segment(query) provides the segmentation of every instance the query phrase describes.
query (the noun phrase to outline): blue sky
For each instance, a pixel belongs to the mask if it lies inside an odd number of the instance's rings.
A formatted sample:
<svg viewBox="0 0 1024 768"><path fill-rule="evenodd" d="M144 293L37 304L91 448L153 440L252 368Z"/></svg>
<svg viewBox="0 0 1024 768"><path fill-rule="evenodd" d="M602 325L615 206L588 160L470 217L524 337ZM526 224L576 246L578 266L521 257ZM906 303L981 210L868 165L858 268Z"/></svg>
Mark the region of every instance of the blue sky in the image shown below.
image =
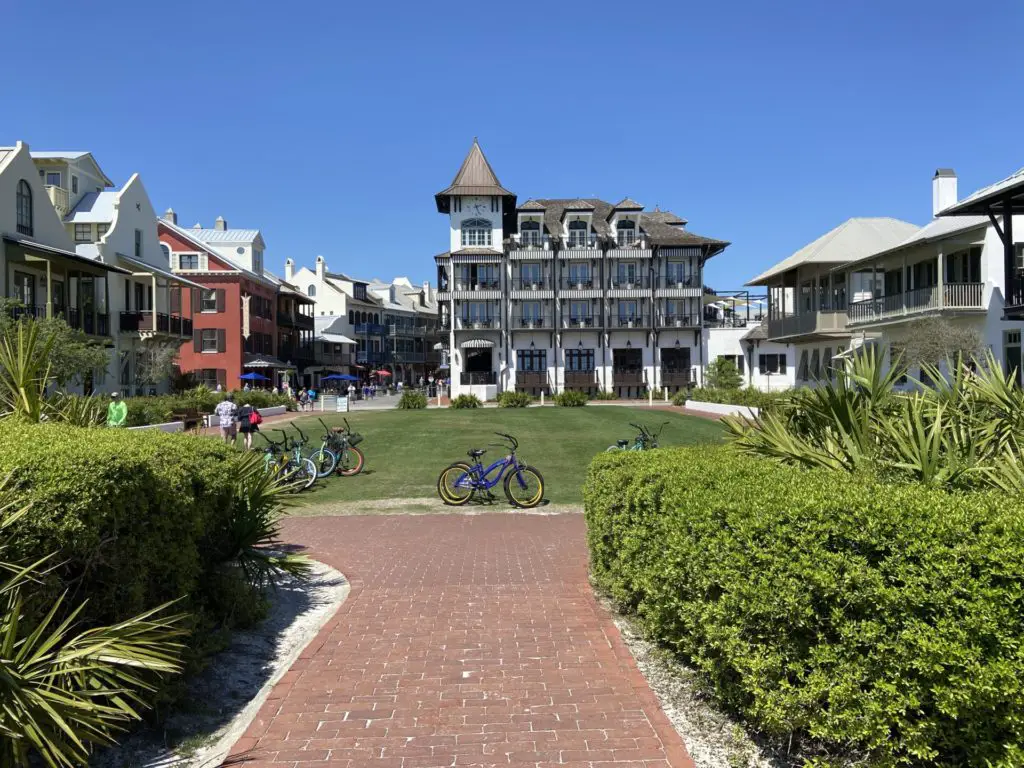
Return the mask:
<svg viewBox="0 0 1024 768"><path fill-rule="evenodd" d="M691 230L734 243L708 265L707 281L718 289L738 288L750 277L851 216L893 215L923 225L931 215L930 179L936 167L953 167L960 177L960 196L1024 166L1019 41L1024 31L1024 3L1012 0L973 4L940 0L664 2L518 3L194 3L14 3L6 21L23 32L5 37L6 73L0 80L0 144L26 140L35 149L90 149L116 183L139 171L158 211L173 205L186 226L224 215L232 226L261 228L268 243L267 264L278 271L287 255L306 265L322 253L331 268L368 276L435 279L432 255L447 248L446 220L434 208L433 194L448 184L476 135L503 184L521 198L566 196L633 197L651 208L657 204L688 218Z"/></svg>

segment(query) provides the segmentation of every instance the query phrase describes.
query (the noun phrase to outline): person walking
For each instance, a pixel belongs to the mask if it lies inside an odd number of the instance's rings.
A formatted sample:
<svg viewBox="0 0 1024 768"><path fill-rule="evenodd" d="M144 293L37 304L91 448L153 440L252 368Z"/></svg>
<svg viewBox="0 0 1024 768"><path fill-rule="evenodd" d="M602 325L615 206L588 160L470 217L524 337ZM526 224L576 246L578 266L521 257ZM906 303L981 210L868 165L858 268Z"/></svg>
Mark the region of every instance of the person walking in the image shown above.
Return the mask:
<svg viewBox="0 0 1024 768"><path fill-rule="evenodd" d="M111 401L108 406L106 423L108 427L122 428L126 426L128 411L126 403L122 400L119 392L115 391L111 393Z"/></svg>
<svg viewBox="0 0 1024 768"><path fill-rule="evenodd" d="M262 416L254 405L247 404L238 409L238 428L243 437L244 445L247 450L252 450L253 433L259 432L259 424L262 423Z"/></svg>
<svg viewBox="0 0 1024 768"><path fill-rule="evenodd" d="M308 391L308 399L311 411L315 409L315 404L317 396L316 390L311 386Z"/></svg>
<svg viewBox="0 0 1024 768"><path fill-rule="evenodd" d="M355 400L356 389L353 383L351 381L348 386L348 395L350 402Z"/></svg>
<svg viewBox="0 0 1024 768"><path fill-rule="evenodd" d="M221 402L216 407L214 413L218 416L219 420L221 435L225 442L232 446L237 438L238 408L234 401L234 396L229 392Z"/></svg>

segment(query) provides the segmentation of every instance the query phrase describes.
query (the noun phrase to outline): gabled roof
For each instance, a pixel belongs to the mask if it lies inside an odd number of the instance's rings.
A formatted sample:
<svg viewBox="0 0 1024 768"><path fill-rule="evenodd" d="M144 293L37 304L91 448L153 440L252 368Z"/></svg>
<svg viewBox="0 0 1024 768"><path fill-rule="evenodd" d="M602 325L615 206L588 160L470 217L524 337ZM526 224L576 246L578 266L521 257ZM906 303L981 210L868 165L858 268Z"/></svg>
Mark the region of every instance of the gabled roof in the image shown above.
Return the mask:
<svg viewBox="0 0 1024 768"><path fill-rule="evenodd" d="M107 223L112 222L114 215L114 205L117 199L119 191L105 191L101 192L90 192L84 195L75 207L64 219L64 223Z"/></svg>
<svg viewBox="0 0 1024 768"><path fill-rule="evenodd" d="M157 218L158 227L163 226L170 230L180 237L219 262L229 267L231 271L243 274L250 278L274 284L274 281L263 275L258 275L250 270L238 264L231 259L208 246L204 241L197 237L197 233L204 231L191 228L184 228L162 218Z"/></svg>
<svg viewBox="0 0 1024 768"><path fill-rule="evenodd" d="M1024 167L1006 178L978 190L962 200L940 212L938 216L950 216L979 215L987 214L990 206L995 214L1003 213L1002 207L1005 200L1009 199L1012 213L1019 214L1024 208L1024 204L1021 193L1024 188ZM937 176L944 169L939 169Z"/></svg>
<svg viewBox="0 0 1024 768"><path fill-rule="evenodd" d="M193 228L188 230L197 238L206 243L233 243L252 242L258 239L262 241L260 230L256 229L235 229L219 230L211 228Z"/></svg>
<svg viewBox="0 0 1024 768"><path fill-rule="evenodd" d="M594 202L583 199L576 199L574 200L570 200L563 203L563 216L566 211L594 211L597 206Z"/></svg>
<svg viewBox="0 0 1024 768"><path fill-rule="evenodd" d="M769 338L768 331L767 321L762 321L761 323L753 327L741 336L741 340L764 340Z"/></svg>
<svg viewBox="0 0 1024 768"><path fill-rule="evenodd" d="M450 185L435 195L438 211L444 213L448 212L449 195L495 195L514 199L515 195L501 186L497 177L482 151L475 137L472 146Z"/></svg>
<svg viewBox="0 0 1024 768"><path fill-rule="evenodd" d="M669 211L661 211L656 209L655 211L646 213L645 216L651 220L666 224L684 226L688 223L687 220Z"/></svg>
<svg viewBox="0 0 1024 768"><path fill-rule="evenodd" d="M520 206L518 208L519 211L543 211L545 206L535 199L530 199Z"/></svg>
<svg viewBox="0 0 1024 768"><path fill-rule="evenodd" d="M919 227L908 222L888 217L862 217L849 219L776 264L747 283L747 285L764 285L773 278L805 264L839 265L849 263L899 244L918 231Z"/></svg>
<svg viewBox="0 0 1024 768"><path fill-rule="evenodd" d="M627 197L618 202L613 207L614 210L643 210L643 205Z"/></svg>
<svg viewBox="0 0 1024 768"><path fill-rule="evenodd" d="M847 264L850 266L874 260L915 246L938 241L976 229L987 227L990 222L987 216L959 216L961 217L933 219L930 223L916 231L911 235L898 243L888 248L878 250Z"/></svg>
<svg viewBox="0 0 1024 768"><path fill-rule="evenodd" d="M114 186L113 182L107 177L100 167L94 156L90 152L84 151L39 151L31 150L30 155L33 159L48 160L56 160L75 161L87 159L91 162L100 178L104 181L107 186Z"/></svg>

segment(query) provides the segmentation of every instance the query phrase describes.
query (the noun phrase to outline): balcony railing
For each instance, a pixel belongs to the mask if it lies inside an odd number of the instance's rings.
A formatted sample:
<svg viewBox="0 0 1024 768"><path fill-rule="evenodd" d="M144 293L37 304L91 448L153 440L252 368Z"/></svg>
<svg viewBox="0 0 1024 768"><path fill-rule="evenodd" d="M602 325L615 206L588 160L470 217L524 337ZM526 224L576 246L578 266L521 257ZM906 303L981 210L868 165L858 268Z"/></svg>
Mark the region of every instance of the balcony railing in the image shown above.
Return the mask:
<svg viewBox="0 0 1024 768"><path fill-rule="evenodd" d="M816 333L840 332L845 329L847 322L847 313L843 311L822 311L818 312L805 312L789 316L770 318L768 325L769 338Z"/></svg>
<svg viewBox="0 0 1024 768"><path fill-rule="evenodd" d="M46 306L33 306L9 307L10 316L15 320L21 319L23 317L28 317L38 319L44 319L46 316ZM55 307L54 310L55 314L59 314L63 312Z"/></svg>
<svg viewBox="0 0 1024 768"><path fill-rule="evenodd" d="M70 210L69 191L62 187L54 185L43 185L51 202L55 209L63 215L67 214Z"/></svg>
<svg viewBox="0 0 1024 768"><path fill-rule="evenodd" d="M598 281L593 275L589 275L575 277L571 276L564 276L560 279L559 284L560 288L565 290L588 289L599 288Z"/></svg>
<svg viewBox="0 0 1024 768"><path fill-rule="evenodd" d="M637 314L635 315L613 315L610 320L610 325L614 328L639 328L650 326L650 315L646 314Z"/></svg>
<svg viewBox="0 0 1024 768"><path fill-rule="evenodd" d="M484 279L472 280L459 278L455 280L455 286L454 290L459 291L484 290L500 290L500 279Z"/></svg>
<svg viewBox="0 0 1024 768"><path fill-rule="evenodd" d="M84 312L76 308L63 309L64 318L69 326L90 335L110 336L109 315L105 313Z"/></svg>
<svg viewBox="0 0 1024 768"><path fill-rule="evenodd" d="M600 323L600 317L592 314L590 315L571 315L563 317L562 328L590 328L594 327Z"/></svg>
<svg viewBox="0 0 1024 768"><path fill-rule="evenodd" d="M277 320L278 325L302 328L313 328L315 324L313 317L308 315L283 311L278 311Z"/></svg>
<svg viewBox="0 0 1024 768"><path fill-rule="evenodd" d="M564 248L569 249L597 249L599 242L596 235L576 235L570 234L566 240Z"/></svg>
<svg viewBox="0 0 1024 768"><path fill-rule="evenodd" d="M462 329L491 329L499 327L498 318L492 317L490 318L460 318L457 328Z"/></svg>
<svg viewBox="0 0 1024 768"><path fill-rule="evenodd" d="M312 344L280 344L278 350L277 357L283 361L291 361L299 363L309 362L315 359L315 349Z"/></svg>
<svg viewBox="0 0 1024 768"><path fill-rule="evenodd" d="M686 327L694 327L699 325L699 320L697 315L683 314L661 314L658 319L658 326L668 328L675 327L679 328Z"/></svg>
<svg viewBox="0 0 1024 768"><path fill-rule="evenodd" d="M613 384L617 386L634 386L643 384L643 372L641 368L629 367L622 368L614 368L612 376Z"/></svg>
<svg viewBox="0 0 1024 768"><path fill-rule="evenodd" d="M517 388L540 388L549 386L548 372L544 371L516 371L515 375Z"/></svg>
<svg viewBox="0 0 1024 768"><path fill-rule="evenodd" d="M851 302L849 309L849 323L864 323L937 309L983 309L984 283L949 283L942 286L929 286L908 291L859 301Z"/></svg>
<svg viewBox="0 0 1024 768"><path fill-rule="evenodd" d="M553 327L553 319L551 316L543 315L538 316L534 315L516 315L511 318L512 329L547 329Z"/></svg>
<svg viewBox="0 0 1024 768"><path fill-rule="evenodd" d="M700 287L701 281L694 275L683 276L675 275L662 275L657 278L658 282L657 287L668 288L677 288Z"/></svg>
<svg viewBox="0 0 1024 768"><path fill-rule="evenodd" d="M742 328L746 327L750 324L756 324L756 320L752 319L748 322L747 316L732 315L724 317L710 316L705 316L703 323L704 327L715 328Z"/></svg>
<svg viewBox="0 0 1024 768"><path fill-rule="evenodd" d="M538 278L528 277L520 277L513 280L512 288L515 290L543 290L551 288L551 281L543 276Z"/></svg>
<svg viewBox="0 0 1024 768"><path fill-rule="evenodd" d="M407 363L421 363L425 361L426 357L426 353L422 352L391 352L392 362L396 364Z"/></svg>
<svg viewBox="0 0 1024 768"><path fill-rule="evenodd" d="M497 374L493 371L485 372L461 372L461 385L494 385L497 381Z"/></svg>
<svg viewBox="0 0 1024 768"><path fill-rule="evenodd" d="M592 369L587 371L573 370L566 370L564 374L564 385L566 389L588 389L596 387L598 384L595 370Z"/></svg>
<svg viewBox="0 0 1024 768"><path fill-rule="evenodd" d="M368 323L362 323L354 325L354 333L359 336L384 336L388 334L388 327L382 324Z"/></svg>
<svg viewBox="0 0 1024 768"><path fill-rule="evenodd" d="M660 370L660 377L661 385L667 387L684 387L691 385L691 372L689 368L685 369L668 368L663 366Z"/></svg>
<svg viewBox="0 0 1024 768"><path fill-rule="evenodd" d="M513 241L514 246L523 249L543 249L550 248L550 241L548 236L539 232L533 231L522 231L518 235Z"/></svg>
<svg viewBox="0 0 1024 768"><path fill-rule="evenodd" d="M362 350L356 352L356 362L360 364L373 363L383 363L385 360L385 353L381 351L370 351Z"/></svg>
<svg viewBox="0 0 1024 768"><path fill-rule="evenodd" d="M647 289L651 288L651 277L647 275L638 275L632 276L617 274L612 274L609 280L609 287L612 289Z"/></svg>
<svg viewBox="0 0 1024 768"><path fill-rule="evenodd" d="M428 331L428 327L423 324L390 324L388 327L388 335L393 337L400 336L412 337L425 335Z"/></svg>

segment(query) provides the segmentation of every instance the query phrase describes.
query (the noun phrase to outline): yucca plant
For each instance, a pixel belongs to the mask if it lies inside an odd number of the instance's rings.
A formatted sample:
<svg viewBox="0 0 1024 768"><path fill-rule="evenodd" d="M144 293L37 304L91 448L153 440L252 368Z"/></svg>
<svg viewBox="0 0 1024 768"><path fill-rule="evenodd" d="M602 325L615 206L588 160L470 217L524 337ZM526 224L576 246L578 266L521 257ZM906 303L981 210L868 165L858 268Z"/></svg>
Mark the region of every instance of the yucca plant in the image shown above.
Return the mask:
<svg viewBox="0 0 1024 768"><path fill-rule="evenodd" d="M80 629L76 623L84 603L69 609L66 594L47 607L38 605L31 595L45 571L50 557L21 566L4 560L11 526L28 511L7 500L0 508L0 570L7 575L0 588L0 767L30 765L33 755L51 767L86 765L92 748L113 743L115 735L140 715L160 676L179 672L183 615L168 615L166 604L113 626ZM7 496L6 482L0 492Z"/></svg>
<svg viewBox="0 0 1024 768"><path fill-rule="evenodd" d="M104 423L105 415L105 400L99 396L87 396L81 397L61 392L57 392L47 400L44 407L44 416L46 420L69 424L73 426L84 427L94 427Z"/></svg>
<svg viewBox="0 0 1024 768"><path fill-rule="evenodd" d="M45 391L50 379L49 357L55 336L49 336L40 345L39 340L40 329L38 324L18 321L9 332L0 336L0 405L4 414L33 422L40 422L45 406Z"/></svg>
<svg viewBox="0 0 1024 768"><path fill-rule="evenodd" d="M232 470L235 474L236 493L233 500L234 508L227 537L228 549L223 559L239 567L248 583L254 588L262 589L275 583L276 577L283 573L302 579L308 575L309 561L303 556L279 551L280 522L283 517L284 506L289 502L286 494L293 490L292 483L266 471L261 454L249 452L239 456Z"/></svg>

